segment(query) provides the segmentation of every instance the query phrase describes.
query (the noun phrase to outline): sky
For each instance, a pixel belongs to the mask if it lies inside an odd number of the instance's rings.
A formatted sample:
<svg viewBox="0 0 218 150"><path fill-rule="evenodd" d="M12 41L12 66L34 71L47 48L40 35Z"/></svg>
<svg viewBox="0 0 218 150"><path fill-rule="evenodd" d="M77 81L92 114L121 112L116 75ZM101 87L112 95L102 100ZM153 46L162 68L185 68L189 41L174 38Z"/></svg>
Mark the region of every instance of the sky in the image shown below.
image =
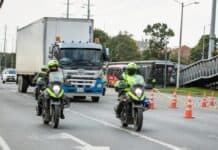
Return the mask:
<svg viewBox="0 0 218 150"><path fill-rule="evenodd" d="M181 4L174 2L180 0L90 0L92 5L91 9L92 19L94 19L94 24L95 28L99 28L104 30L111 36L115 36L121 31L128 31L128 33L132 34L135 40L141 40L145 38L143 31L148 24L153 24L158 22L167 24L175 32L175 36L170 39L169 47L178 47L179 43L180 15L181 17ZM42 17L66 17L66 0L5 0L3 7L0 11L0 51L2 51L4 35L4 27L7 23L7 52L15 51L16 35L16 28L26 25ZM182 45L187 45L191 47L195 46L197 44L200 37L204 32L204 25L205 27L205 34L209 33L210 28L212 0L196 0L201 3L197 5L189 5L184 8L184 21L183 28ZM81 7L85 4L87 4L87 0L70 0L70 17L75 18L85 18L87 14L87 10ZM184 3L194 2L191 0L183 0ZM216 29L216 35L218 32ZM216 20L218 19L217 15Z"/></svg>

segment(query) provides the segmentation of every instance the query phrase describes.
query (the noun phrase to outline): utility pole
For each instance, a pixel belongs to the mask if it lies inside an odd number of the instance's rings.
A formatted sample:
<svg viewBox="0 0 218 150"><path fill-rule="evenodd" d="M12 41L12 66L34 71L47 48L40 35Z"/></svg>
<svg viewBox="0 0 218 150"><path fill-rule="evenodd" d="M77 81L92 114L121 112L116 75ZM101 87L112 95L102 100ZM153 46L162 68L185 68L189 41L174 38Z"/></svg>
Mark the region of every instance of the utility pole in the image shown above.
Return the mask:
<svg viewBox="0 0 218 150"><path fill-rule="evenodd" d="M14 68L14 64L13 66L14 62L14 38L12 36L11 45L11 68Z"/></svg>
<svg viewBox="0 0 218 150"><path fill-rule="evenodd" d="M199 4L199 3L198 1L194 1L189 3L180 2L176 0L176 2L178 2L181 6L181 14L180 27L180 31L179 42L178 57L177 73L177 77L176 88L179 88L180 84L180 74L181 58L180 59L181 56L182 40L183 22L183 15L184 7L189 6L195 4Z"/></svg>
<svg viewBox="0 0 218 150"><path fill-rule="evenodd" d="M210 32L209 45L208 58L209 60L212 56L213 51L214 53L215 47L215 43L216 39L215 32L215 28L216 12L216 0L213 0L212 5L211 17Z"/></svg>
<svg viewBox="0 0 218 150"><path fill-rule="evenodd" d="M88 0L87 11L87 19L90 19L90 0Z"/></svg>
<svg viewBox="0 0 218 150"><path fill-rule="evenodd" d="M7 25L5 25L5 29L4 40L4 45L3 50L4 52L3 51L4 55L4 68L6 68L6 50L7 36Z"/></svg>
<svg viewBox="0 0 218 150"><path fill-rule="evenodd" d="M67 7L66 18L69 19L69 8L70 2L69 1L71 0L67 0Z"/></svg>
<svg viewBox="0 0 218 150"><path fill-rule="evenodd" d="M87 14L85 15L89 21L90 18L91 20L91 9L92 5L90 1L91 0L87 0L87 3L82 5L81 7L87 9Z"/></svg>

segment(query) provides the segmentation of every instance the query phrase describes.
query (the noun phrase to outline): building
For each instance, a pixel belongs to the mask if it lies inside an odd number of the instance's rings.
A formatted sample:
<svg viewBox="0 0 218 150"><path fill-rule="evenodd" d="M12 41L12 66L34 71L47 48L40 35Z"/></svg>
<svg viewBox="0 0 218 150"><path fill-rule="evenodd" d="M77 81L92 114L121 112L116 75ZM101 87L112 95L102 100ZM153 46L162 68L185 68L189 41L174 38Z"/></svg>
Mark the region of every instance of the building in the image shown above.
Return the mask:
<svg viewBox="0 0 218 150"><path fill-rule="evenodd" d="M189 58L191 54L191 48L185 45L181 47L181 51L180 55L181 53L181 58L187 61L189 61ZM179 48L173 48L170 50L172 55L177 55L178 53Z"/></svg>

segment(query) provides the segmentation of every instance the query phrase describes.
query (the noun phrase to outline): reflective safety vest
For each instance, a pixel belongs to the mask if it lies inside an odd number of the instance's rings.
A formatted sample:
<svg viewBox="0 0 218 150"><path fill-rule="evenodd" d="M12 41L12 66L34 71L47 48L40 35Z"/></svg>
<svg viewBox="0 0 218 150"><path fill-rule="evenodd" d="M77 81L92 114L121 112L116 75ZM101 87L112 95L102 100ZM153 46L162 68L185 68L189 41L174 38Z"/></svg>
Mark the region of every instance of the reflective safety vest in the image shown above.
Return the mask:
<svg viewBox="0 0 218 150"><path fill-rule="evenodd" d="M130 87L134 84L137 74L131 76L129 75L125 72L122 74L122 76L127 85L131 86Z"/></svg>

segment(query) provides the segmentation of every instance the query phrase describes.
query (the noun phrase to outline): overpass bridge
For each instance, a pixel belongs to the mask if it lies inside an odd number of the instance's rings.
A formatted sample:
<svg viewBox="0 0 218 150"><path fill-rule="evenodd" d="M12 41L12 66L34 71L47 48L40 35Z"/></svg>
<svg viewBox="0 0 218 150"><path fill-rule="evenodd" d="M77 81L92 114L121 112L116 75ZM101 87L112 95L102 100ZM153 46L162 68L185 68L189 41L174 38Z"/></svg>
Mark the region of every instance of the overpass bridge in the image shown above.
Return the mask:
<svg viewBox="0 0 218 150"><path fill-rule="evenodd" d="M216 87L218 84L218 56L216 56L209 59L201 60L194 63L186 67L180 71L181 76L180 77L180 85L183 86L190 86L209 87Z"/></svg>

